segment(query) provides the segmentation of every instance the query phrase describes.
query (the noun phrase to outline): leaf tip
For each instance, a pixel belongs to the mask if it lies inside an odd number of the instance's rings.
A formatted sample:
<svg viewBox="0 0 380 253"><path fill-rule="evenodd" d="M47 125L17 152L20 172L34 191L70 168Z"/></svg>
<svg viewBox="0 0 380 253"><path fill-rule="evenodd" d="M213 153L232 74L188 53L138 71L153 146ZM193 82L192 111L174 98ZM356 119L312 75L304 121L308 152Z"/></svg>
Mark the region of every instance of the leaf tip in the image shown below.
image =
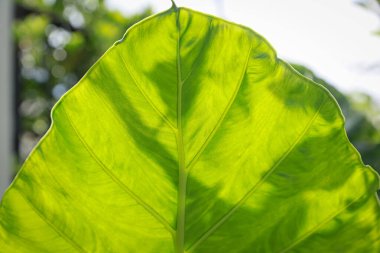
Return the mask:
<svg viewBox="0 0 380 253"><path fill-rule="evenodd" d="M172 6L171 8L175 10L179 9L178 8L174 1L175 0L171 0Z"/></svg>

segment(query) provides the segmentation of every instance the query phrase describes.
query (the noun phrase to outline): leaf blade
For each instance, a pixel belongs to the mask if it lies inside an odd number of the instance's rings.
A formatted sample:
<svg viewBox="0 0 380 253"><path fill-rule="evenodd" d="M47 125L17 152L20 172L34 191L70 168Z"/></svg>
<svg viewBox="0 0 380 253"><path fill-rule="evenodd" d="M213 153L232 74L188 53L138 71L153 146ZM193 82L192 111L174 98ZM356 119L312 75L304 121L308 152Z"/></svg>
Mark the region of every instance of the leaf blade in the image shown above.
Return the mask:
<svg viewBox="0 0 380 253"><path fill-rule="evenodd" d="M207 15L183 8L173 8L140 23L126 33L122 41L115 44L75 87L54 107L52 128L27 161L0 205L0 242L10 249L18 248L19 252L63 250L73 249L86 252L167 252L189 252L310 252L315 251L376 252L379 248L380 228L378 199L373 195L380 181L374 172L362 164L359 155L349 142L344 131L344 121L336 102L325 89L301 76L277 57L275 52L265 39L247 28ZM44 220L29 224L27 216L33 217L33 210L16 197L18 192L26 195L26 200L37 205ZM351 243L352 237L360 234L369 238ZM335 240L343 243L334 245Z"/></svg>

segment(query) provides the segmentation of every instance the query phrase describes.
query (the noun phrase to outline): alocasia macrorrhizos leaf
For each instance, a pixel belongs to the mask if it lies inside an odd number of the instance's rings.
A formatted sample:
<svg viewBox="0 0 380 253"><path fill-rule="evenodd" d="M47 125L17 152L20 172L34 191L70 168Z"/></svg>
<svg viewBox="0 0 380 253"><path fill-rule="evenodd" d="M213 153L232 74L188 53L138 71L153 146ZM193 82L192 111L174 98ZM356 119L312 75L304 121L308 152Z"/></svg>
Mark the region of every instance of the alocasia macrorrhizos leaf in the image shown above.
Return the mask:
<svg viewBox="0 0 380 253"><path fill-rule="evenodd" d="M359 155L347 139L342 115L335 101L324 88L301 76L277 57L273 49L263 38L247 28L187 9L174 7L169 10L147 19L130 29L122 40L109 49L76 86L58 102L52 113L53 125L25 163L21 171L3 198L0 211L0 252L11 252L226 252L380 252L380 219L379 204L375 192L379 184L378 175L370 168L363 165Z"/></svg>

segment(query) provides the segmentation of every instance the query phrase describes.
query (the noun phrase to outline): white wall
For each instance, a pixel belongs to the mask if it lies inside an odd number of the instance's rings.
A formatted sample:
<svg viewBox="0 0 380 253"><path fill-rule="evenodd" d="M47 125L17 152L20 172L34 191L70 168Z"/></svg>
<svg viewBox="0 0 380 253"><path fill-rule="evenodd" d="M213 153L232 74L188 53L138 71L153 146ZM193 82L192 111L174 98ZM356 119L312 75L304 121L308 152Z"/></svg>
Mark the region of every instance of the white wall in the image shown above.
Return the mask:
<svg viewBox="0 0 380 253"><path fill-rule="evenodd" d="M12 113L13 95L12 89L13 81L12 82L13 68L12 53L13 51L11 37L11 22L13 10L12 7L12 0L0 0L0 198L10 182L12 158L12 153L13 117Z"/></svg>

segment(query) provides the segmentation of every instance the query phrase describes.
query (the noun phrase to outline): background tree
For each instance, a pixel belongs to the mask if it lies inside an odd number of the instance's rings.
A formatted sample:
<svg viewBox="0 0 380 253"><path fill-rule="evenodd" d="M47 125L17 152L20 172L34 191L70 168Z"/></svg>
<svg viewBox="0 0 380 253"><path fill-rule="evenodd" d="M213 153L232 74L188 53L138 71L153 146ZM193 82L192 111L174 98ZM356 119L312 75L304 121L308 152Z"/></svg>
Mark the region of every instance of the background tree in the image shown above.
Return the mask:
<svg viewBox="0 0 380 253"><path fill-rule="evenodd" d="M111 11L106 8L103 0L86 0L82 1L68 0L18 0L16 4L14 28L16 63L16 81L17 133L14 140L15 151L21 163L26 157L32 148L50 126L50 110L57 100L78 81L97 59L114 43L116 38L121 38L126 30L136 22L151 14L150 8L131 17L126 17L117 12Z"/></svg>

